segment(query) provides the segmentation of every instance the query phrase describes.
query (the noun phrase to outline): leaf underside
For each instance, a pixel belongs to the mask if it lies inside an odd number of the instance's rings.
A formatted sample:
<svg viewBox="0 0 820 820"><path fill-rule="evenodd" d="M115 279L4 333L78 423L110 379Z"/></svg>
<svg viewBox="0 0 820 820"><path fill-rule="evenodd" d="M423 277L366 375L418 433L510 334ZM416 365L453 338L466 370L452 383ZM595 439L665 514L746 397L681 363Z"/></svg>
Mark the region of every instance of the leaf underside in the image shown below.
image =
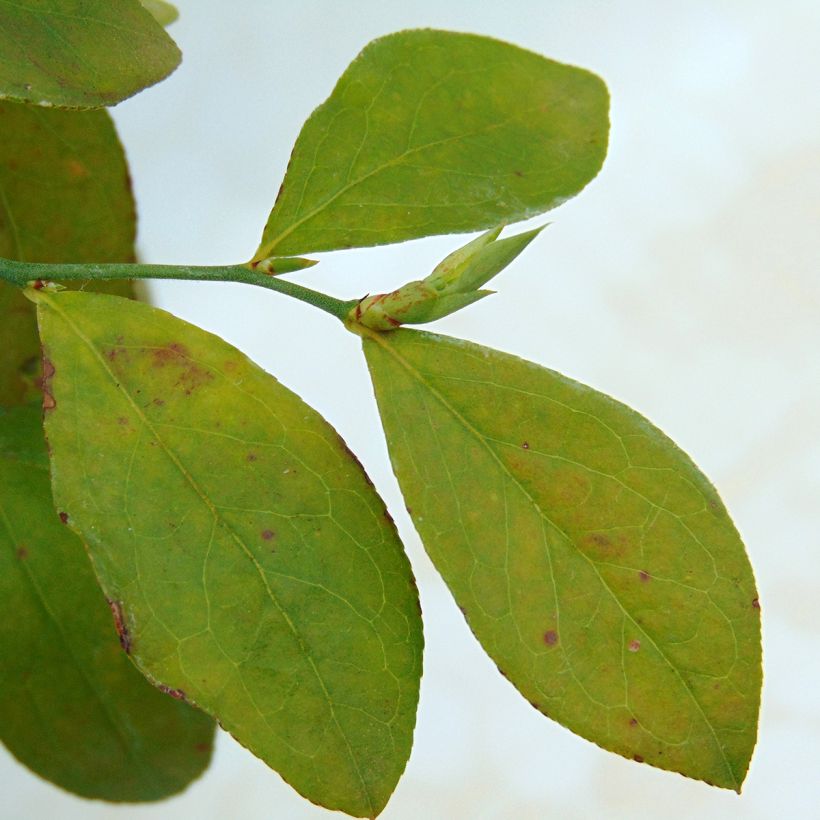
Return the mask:
<svg viewBox="0 0 820 820"><path fill-rule="evenodd" d="M329 425L303 402L225 342L147 305L94 294L37 292L40 331L53 374L47 385L46 431L51 446L54 499L86 542L105 594L119 603L128 632L132 658L145 674L218 718L221 725L313 802L358 816L374 816L383 808L405 765L411 746L421 668L422 631L415 584L395 528L357 461Z"/></svg>
<svg viewBox="0 0 820 820"><path fill-rule="evenodd" d="M587 71L548 60L536 54L488 37L432 30L414 30L389 35L371 42L345 71L330 96L307 120L296 142L280 194L269 217L256 258L390 243L429 235L473 231L527 218L553 208L577 193L598 173L606 152L608 133L608 95L603 81Z"/></svg>
<svg viewBox="0 0 820 820"><path fill-rule="evenodd" d="M38 105L68 108L94 108L113 105L164 78L176 68L182 58L178 48L162 27L138 0L85 0L81 3L58 0L37 0L23 4L6 0L0 0L0 97Z"/></svg>
<svg viewBox="0 0 820 820"><path fill-rule="evenodd" d="M547 369L478 345L425 333L402 330L365 336L364 345L394 469L414 522L434 563L445 579L477 638L502 672L536 708L582 736L624 756L739 792L755 742L761 680L760 613L752 572L741 541L714 488L684 453L647 420L615 400Z"/></svg>
<svg viewBox="0 0 820 820"><path fill-rule="evenodd" d="M208 765L215 725L211 719L183 703L171 699L149 684L124 655L112 624L112 616L97 583L81 542L61 523L51 503L47 460L39 407L31 406L0 413L0 600L3 604L0 635L0 739L20 761L55 784L85 797L117 801L144 801L161 799L181 790Z"/></svg>
<svg viewBox="0 0 820 820"><path fill-rule="evenodd" d="M108 113L103 111L77 112L45 109L0 101L0 257L22 261L51 262L130 262L134 259L135 211L124 154ZM22 403L38 395L35 385L40 369L40 348L33 305L16 287L0 281L0 405L7 406ZM94 282L93 289L125 296L133 295L129 282ZM87 287L88 283L72 283L71 287Z"/></svg>

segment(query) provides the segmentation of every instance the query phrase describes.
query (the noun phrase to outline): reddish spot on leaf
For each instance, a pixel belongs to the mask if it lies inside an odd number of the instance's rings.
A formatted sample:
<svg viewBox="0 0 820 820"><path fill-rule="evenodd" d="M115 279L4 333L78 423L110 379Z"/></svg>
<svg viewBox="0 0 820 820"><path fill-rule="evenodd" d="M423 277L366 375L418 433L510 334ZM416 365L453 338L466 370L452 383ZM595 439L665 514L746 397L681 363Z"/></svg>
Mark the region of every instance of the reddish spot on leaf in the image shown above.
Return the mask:
<svg viewBox="0 0 820 820"><path fill-rule="evenodd" d="M639 763L644 763L644 759L641 755L637 754L636 753L633 757L634 761L638 762Z"/></svg>
<svg viewBox="0 0 820 820"><path fill-rule="evenodd" d="M20 560L26 560L29 554L28 549L24 546L20 545L16 551L16 557Z"/></svg>
<svg viewBox="0 0 820 820"><path fill-rule="evenodd" d="M557 644L558 640L558 633L554 630L549 630L544 633L543 637L544 643L550 646Z"/></svg>
<svg viewBox="0 0 820 820"><path fill-rule="evenodd" d="M158 687L161 691L175 699L179 700L184 701L186 700L186 696L183 690L179 689L174 689L162 684L159 684Z"/></svg>
<svg viewBox="0 0 820 820"><path fill-rule="evenodd" d="M760 603L758 598L754 598L752 602L752 607L758 610L760 610Z"/></svg>
<svg viewBox="0 0 820 820"><path fill-rule="evenodd" d="M651 576L647 571L643 570L642 569L639 573L639 577L642 582L647 582L651 580Z"/></svg>
<svg viewBox="0 0 820 820"><path fill-rule="evenodd" d="M525 440L522 444L522 448L526 450L527 449L529 449L530 444L526 441Z"/></svg>
<svg viewBox="0 0 820 820"><path fill-rule="evenodd" d="M272 540L275 536L275 532L268 529L261 531L261 539L268 541Z"/></svg>
<svg viewBox="0 0 820 820"><path fill-rule="evenodd" d="M634 717L630 719L629 724L632 728L638 726L638 720Z"/></svg>
<svg viewBox="0 0 820 820"><path fill-rule="evenodd" d="M196 752L204 753L208 751L210 747L209 744L202 742L195 744L194 748Z"/></svg>
<svg viewBox="0 0 820 820"><path fill-rule="evenodd" d="M163 406L166 402L162 399L157 397L153 399L152 403L156 406Z"/></svg>
<svg viewBox="0 0 820 820"><path fill-rule="evenodd" d="M69 518L68 514L66 512L62 511L58 513L60 521L64 524L68 524Z"/></svg>
<svg viewBox="0 0 820 820"><path fill-rule="evenodd" d="M39 383L43 393L43 410L48 411L56 408L56 402L51 391L51 382L55 373L55 369L52 363L45 355L43 359L42 376Z"/></svg>
<svg viewBox="0 0 820 820"><path fill-rule="evenodd" d="M87 166L75 158L71 158L66 161L65 165L69 178L76 180L80 180L86 178L89 173Z"/></svg>
<svg viewBox="0 0 820 820"><path fill-rule="evenodd" d="M130 654L132 644L128 628L124 611L123 611L121 602L107 599L114 621L115 628L118 635L121 646L126 653Z"/></svg>
<svg viewBox="0 0 820 820"><path fill-rule="evenodd" d="M633 638L628 645L628 650L634 653L639 651L641 644L639 640Z"/></svg>

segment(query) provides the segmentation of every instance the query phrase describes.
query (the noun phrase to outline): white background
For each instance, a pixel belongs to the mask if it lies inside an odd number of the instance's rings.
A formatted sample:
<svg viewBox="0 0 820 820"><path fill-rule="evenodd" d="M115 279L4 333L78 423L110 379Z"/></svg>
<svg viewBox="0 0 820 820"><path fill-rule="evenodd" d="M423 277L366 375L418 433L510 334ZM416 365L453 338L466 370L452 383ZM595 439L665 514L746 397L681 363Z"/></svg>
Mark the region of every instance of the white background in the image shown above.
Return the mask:
<svg viewBox="0 0 820 820"><path fill-rule="evenodd" d="M508 4L417 0L413 4L180 0L181 20L170 29L186 56L173 77L113 110L131 162L140 215L140 251L144 261L210 264L244 261L257 244L300 125L367 40L401 28L429 26L489 34L600 73L612 93L612 139L603 173L581 196L550 215L554 224L494 284L501 292L434 328L529 358L595 386L636 407L670 434L715 481L745 538L757 574L764 616L765 687L759 743L742 797L609 755L534 712L485 658L421 549L392 477L358 341L327 315L274 294L240 286L163 283L152 287L154 303L229 339L321 411L357 451L396 518L420 583L428 646L415 746L407 771L383 816L389 820L534 820L542 818L820 818L820 442L820 273L820 4L815 0L690 0L686 4L560 0ZM116 807L76 799L37 779L0 751L0 816L23 819L322 818L330 814L305 802L260 762L222 733L211 770L180 797L150 807ZM464 237L425 240L389 248L326 255L319 266L293 278L345 298L383 290L424 275Z"/></svg>

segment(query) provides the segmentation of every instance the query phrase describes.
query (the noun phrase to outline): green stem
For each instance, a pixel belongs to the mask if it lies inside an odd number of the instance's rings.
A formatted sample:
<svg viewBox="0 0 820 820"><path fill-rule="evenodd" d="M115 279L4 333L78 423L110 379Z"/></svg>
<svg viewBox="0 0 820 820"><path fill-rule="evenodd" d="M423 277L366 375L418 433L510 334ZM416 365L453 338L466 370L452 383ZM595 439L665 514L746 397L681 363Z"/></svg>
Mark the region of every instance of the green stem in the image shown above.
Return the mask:
<svg viewBox="0 0 820 820"><path fill-rule="evenodd" d="M246 265L216 266L185 266L118 263L102 264L61 264L21 262L0 258L0 278L22 288L32 285L36 281L58 281L137 279L167 279L222 282L227 281L255 285L273 290L317 307L343 321L357 300L343 301L266 273L261 273Z"/></svg>

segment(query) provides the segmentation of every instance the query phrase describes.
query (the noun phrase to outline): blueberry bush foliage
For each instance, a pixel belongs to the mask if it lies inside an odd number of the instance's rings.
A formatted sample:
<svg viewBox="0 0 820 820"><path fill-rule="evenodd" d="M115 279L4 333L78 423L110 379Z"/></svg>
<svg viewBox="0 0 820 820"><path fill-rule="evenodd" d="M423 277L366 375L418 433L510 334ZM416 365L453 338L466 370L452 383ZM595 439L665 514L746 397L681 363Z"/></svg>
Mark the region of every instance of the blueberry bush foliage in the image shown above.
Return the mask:
<svg viewBox="0 0 820 820"><path fill-rule="evenodd" d="M0 6L0 672L0 738L29 769L77 795L114 801L153 801L183 790L208 764L217 722L310 801L354 816L375 817L386 806L411 752L422 665L422 619L413 574L392 519L354 454L316 411L225 341L134 298L133 281L144 278L235 281L276 290L330 313L361 340L395 473L421 540L481 645L510 683L543 714L610 752L739 792L755 745L761 674L759 606L752 571L736 529L712 484L674 443L635 410L547 368L463 340L405 328L441 318L490 294L483 286L536 238L539 229L503 236L502 227L558 207L595 177L604 162L609 128L607 87L595 75L487 37L433 30L403 31L366 45L303 127L257 249L248 262L212 268L135 263L135 213L124 154L105 108L164 78L181 59L164 27L176 14L165 2L43 0ZM479 233L430 272L388 294L341 301L282 277L312 265L311 253L380 245L434 234Z"/></svg>

